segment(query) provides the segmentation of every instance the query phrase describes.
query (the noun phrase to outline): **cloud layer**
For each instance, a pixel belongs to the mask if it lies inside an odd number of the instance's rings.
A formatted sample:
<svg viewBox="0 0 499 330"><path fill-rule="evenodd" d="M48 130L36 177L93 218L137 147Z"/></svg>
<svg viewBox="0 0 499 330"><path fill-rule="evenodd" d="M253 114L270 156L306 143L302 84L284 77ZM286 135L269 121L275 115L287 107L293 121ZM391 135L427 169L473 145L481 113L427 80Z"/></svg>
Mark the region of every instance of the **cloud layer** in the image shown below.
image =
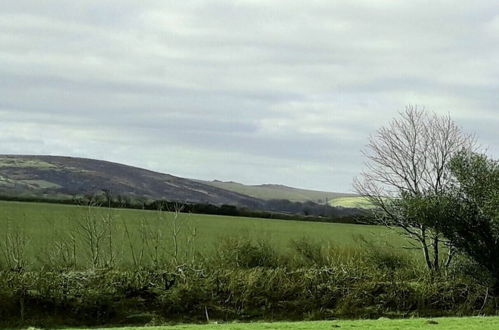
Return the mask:
<svg viewBox="0 0 499 330"><path fill-rule="evenodd" d="M449 114L467 131L475 133L493 156L498 157L499 96L499 8L494 1L259 1L55 1L21 0L0 2L0 153L71 155L111 160L187 177L241 181L247 183L276 183L336 191L351 191L351 180L362 168L361 148L366 144L369 134L387 122L408 104L420 104L438 113Z"/></svg>

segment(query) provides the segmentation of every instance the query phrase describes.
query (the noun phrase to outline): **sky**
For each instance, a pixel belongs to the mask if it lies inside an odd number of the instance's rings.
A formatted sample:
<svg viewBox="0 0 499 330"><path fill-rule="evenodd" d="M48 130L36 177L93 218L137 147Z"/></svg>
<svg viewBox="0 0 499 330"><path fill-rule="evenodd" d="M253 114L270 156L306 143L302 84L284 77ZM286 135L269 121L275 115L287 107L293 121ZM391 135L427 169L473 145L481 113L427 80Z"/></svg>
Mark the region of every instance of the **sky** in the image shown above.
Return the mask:
<svg viewBox="0 0 499 330"><path fill-rule="evenodd" d="M496 1L394 1L270 0L154 1L109 0L87 1L17 0L0 2L0 153L65 155L109 160L189 178L231 180L249 184L273 183L329 191L352 192L352 179L363 169L364 158L361 153L372 133L387 123L409 104L422 106L438 114L450 115L466 132L473 133L491 156L499 157L499 7Z"/></svg>

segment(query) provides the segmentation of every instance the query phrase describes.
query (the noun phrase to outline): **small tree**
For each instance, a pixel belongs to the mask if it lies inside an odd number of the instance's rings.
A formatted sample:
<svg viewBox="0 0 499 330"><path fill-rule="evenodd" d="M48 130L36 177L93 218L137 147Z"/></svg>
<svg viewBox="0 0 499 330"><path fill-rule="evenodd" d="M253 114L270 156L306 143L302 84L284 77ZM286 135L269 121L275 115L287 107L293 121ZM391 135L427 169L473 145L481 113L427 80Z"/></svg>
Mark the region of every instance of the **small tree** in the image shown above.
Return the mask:
<svg viewBox="0 0 499 330"><path fill-rule="evenodd" d="M456 180L452 192L448 194L450 216L435 224L436 228L444 234L456 248L468 255L479 264L489 270L494 280L493 289L494 295L499 295L499 161L490 159L485 155L467 152L461 152L454 157L450 163L450 170Z"/></svg>
<svg viewBox="0 0 499 330"><path fill-rule="evenodd" d="M403 233L417 242L418 248L422 249L425 261L429 269L438 270L440 266L440 248L443 238L438 229L432 229L431 223L437 220L435 215L421 213L423 209L416 212L414 208L418 205L413 198L442 194L449 186L451 176L448 165L453 156L461 150L472 150L476 142L472 136L464 134L449 116L440 116L426 112L414 106L408 106L399 118L393 120L387 127L383 127L370 137L369 143L364 153L367 159L367 169L354 183L357 192L368 199L375 207L373 213L373 222L391 227L401 228ZM450 249L449 259L454 250Z"/></svg>

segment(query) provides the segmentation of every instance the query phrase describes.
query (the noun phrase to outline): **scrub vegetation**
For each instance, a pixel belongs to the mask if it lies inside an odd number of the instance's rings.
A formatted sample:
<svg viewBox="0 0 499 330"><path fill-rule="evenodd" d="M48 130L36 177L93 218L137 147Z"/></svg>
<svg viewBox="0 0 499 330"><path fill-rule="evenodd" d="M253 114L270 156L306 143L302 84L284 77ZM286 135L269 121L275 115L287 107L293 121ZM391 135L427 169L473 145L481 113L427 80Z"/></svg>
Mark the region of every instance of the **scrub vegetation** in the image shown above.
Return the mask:
<svg viewBox="0 0 499 330"><path fill-rule="evenodd" d="M71 325L78 326L162 324L170 322L222 322L264 320L316 320L334 318L363 318L494 314L496 301L488 292L489 277L469 259L461 257L446 272L428 273L418 255L402 248L406 242L397 233L379 226L301 222L183 214L177 209L170 212L125 210L57 205L3 202L2 206L3 238L1 246L0 297L2 308L0 312L1 326L50 326Z"/></svg>

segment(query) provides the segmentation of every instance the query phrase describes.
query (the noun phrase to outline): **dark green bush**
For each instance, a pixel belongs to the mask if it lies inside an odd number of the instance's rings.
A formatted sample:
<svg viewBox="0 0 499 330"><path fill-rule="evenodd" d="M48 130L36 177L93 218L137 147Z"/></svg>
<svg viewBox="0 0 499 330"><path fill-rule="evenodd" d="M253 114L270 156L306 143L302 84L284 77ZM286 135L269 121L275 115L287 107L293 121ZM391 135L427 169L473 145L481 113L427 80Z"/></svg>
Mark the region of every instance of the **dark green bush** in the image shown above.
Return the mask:
<svg viewBox="0 0 499 330"><path fill-rule="evenodd" d="M237 237L222 239L217 247L217 253L192 264L170 264L163 269L138 268L134 270L105 269L75 271L66 269L48 268L36 270L0 270L0 327L28 325L42 326L75 325L82 326L118 324L140 324L171 321L203 321L207 318L225 320L282 319L369 318L385 316L395 317L487 314L496 314L495 302L487 292L486 278L479 281L468 259L460 259L446 272L429 274L407 257L390 248L372 246L367 247L346 248L310 242L304 239L291 243L291 248L286 255L278 255L269 242Z"/></svg>
<svg viewBox="0 0 499 330"><path fill-rule="evenodd" d="M262 240L254 241L249 238L243 237L223 237L217 245L216 248L215 264L222 267L239 268L268 267L278 267L278 254L269 242Z"/></svg>
<svg viewBox="0 0 499 330"><path fill-rule="evenodd" d="M383 316L436 315L473 314L481 309L485 292L482 287L454 278L443 277L427 281L411 282L407 280L403 282L393 281L392 277L383 272L361 267L347 269L339 267L308 268L297 270L281 268L222 269L205 274L193 272L163 297L164 301L177 306L183 302L187 307L179 312L199 320L203 318L205 308L214 318L231 319L295 319L336 317L376 317ZM162 314L167 318L172 315Z"/></svg>
<svg viewBox="0 0 499 330"><path fill-rule="evenodd" d="M324 266L329 264L329 262L323 246L320 242L318 242L305 238L297 240L290 240L290 247L293 253L291 254L293 261L296 265L303 266L309 266L313 265L318 266Z"/></svg>

